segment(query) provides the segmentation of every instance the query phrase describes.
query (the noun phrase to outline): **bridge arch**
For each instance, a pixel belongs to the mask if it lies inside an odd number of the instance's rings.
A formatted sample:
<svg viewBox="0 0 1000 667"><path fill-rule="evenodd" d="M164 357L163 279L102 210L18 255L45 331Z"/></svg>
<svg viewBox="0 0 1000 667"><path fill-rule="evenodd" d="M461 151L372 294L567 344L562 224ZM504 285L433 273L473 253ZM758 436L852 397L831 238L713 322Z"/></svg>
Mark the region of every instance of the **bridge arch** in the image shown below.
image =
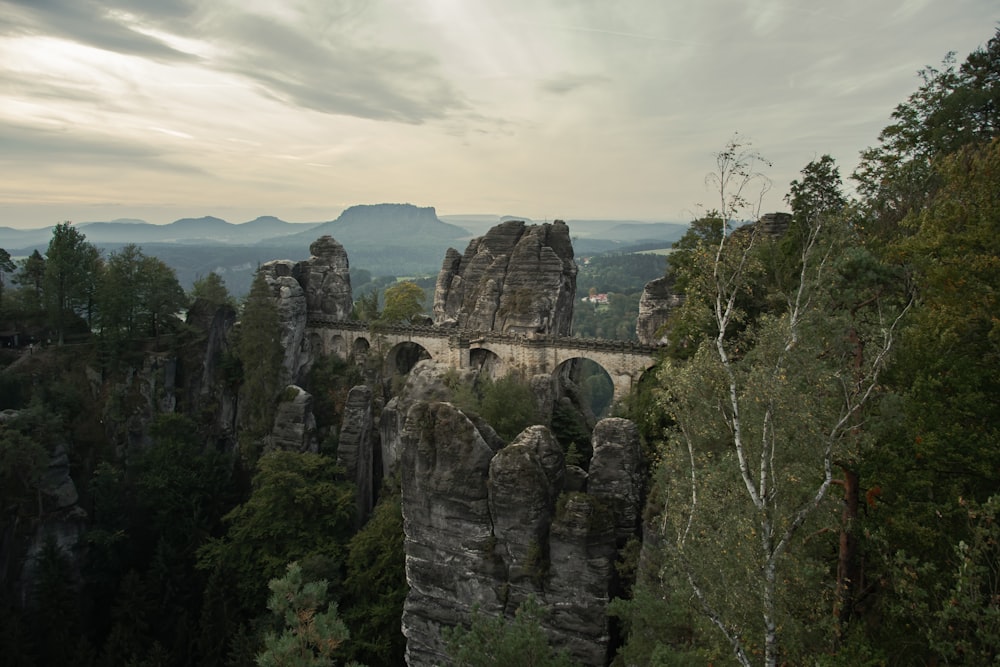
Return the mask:
<svg viewBox="0 0 1000 667"><path fill-rule="evenodd" d="M393 346L389 351L386 357L386 369L390 374L397 375L404 375L410 372L417 362L426 359L432 359L430 352L423 346L416 342L410 341L402 341Z"/></svg>
<svg viewBox="0 0 1000 667"><path fill-rule="evenodd" d="M501 378L505 373L505 369L503 361L499 354L486 347L474 347L469 349L469 367L476 370L482 375L487 376L494 380Z"/></svg>
<svg viewBox="0 0 1000 667"><path fill-rule="evenodd" d="M351 349L351 355L363 357L369 353L371 345L367 338L360 336L355 338L352 344Z"/></svg>
<svg viewBox="0 0 1000 667"><path fill-rule="evenodd" d="M584 356L578 356L565 359L556 368L553 373L553 379L558 383L563 384L565 380L569 380L578 392L578 399L588 408L595 417L600 418L608 416L617 397L615 384L611 375L601 364Z"/></svg>

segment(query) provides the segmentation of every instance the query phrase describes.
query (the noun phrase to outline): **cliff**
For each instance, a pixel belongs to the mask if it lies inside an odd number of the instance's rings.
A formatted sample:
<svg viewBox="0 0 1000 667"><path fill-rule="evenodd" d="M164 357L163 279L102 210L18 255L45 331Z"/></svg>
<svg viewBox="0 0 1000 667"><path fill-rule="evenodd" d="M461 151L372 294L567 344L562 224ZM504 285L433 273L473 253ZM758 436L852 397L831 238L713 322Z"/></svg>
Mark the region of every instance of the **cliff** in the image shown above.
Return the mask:
<svg viewBox="0 0 1000 667"><path fill-rule="evenodd" d="M508 221L494 227L485 235L472 240L461 256L456 249L448 249L436 285L433 312L435 325L483 331L569 335L571 331L577 272L568 226L562 221L540 225L527 225L521 221Z"/></svg>
<svg viewBox="0 0 1000 667"><path fill-rule="evenodd" d="M401 624L407 640L407 663L412 667L448 662L442 628L468 622L473 608L486 615L511 617L530 594L549 612L542 624L554 647L567 649L579 665L605 665L611 648L607 606L610 600L617 545L637 528L640 494L638 433L634 425L623 419L604 420L594 432L593 479L580 479L581 491L564 492L566 469L562 448L546 426L530 426L509 445L497 449L472 420L450 403L420 401L409 408L402 434L402 492L408 593Z"/></svg>
<svg viewBox="0 0 1000 667"><path fill-rule="evenodd" d="M301 382L312 361L313 353L306 335L306 326L310 316L317 315L340 321L348 319L353 309L353 299L350 280L348 256L343 246L330 236L322 236L310 245L310 258L302 261L276 260L265 263L260 268L272 292L281 324L280 340L285 353L283 361L284 381L293 384Z"/></svg>
<svg viewBox="0 0 1000 667"><path fill-rule="evenodd" d="M639 311L636 323L636 332L639 342L645 345L661 345L667 343L667 335L662 331L671 313L683 303L684 296L673 290L673 280L668 277L661 277L646 284L640 297L639 306Z"/></svg>

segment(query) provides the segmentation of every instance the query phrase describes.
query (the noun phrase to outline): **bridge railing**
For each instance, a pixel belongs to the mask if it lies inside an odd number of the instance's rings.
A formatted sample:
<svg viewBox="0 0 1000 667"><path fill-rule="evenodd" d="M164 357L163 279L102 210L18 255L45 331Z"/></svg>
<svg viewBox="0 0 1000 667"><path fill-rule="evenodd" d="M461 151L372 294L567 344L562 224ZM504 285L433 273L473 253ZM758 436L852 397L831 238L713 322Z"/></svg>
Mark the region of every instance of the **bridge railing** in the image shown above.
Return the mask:
<svg viewBox="0 0 1000 667"><path fill-rule="evenodd" d="M307 326L348 331L412 337L454 338L463 346L489 342L531 347L554 347L604 352L654 356L659 348L629 341L535 334L505 333L420 325L373 324L365 322L345 320L337 320L331 316L311 315Z"/></svg>

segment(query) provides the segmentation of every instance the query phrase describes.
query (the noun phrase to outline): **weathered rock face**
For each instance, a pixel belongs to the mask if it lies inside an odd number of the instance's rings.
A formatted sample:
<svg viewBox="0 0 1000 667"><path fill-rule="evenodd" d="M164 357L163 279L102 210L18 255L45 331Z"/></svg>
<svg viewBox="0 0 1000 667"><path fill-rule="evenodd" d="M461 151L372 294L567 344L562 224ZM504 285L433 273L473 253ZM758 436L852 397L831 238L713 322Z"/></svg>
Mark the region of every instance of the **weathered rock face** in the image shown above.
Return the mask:
<svg viewBox="0 0 1000 667"><path fill-rule="evenodd" d="M452 391L446 386L446 377L457 374L457 381L471 383L474 375L473 371L453 369L450 365L429 360L418 361L406 377L406 382L399 394L393 397L383 408L379 417L378 429L383 478L390 478L399 467L403 446L403 431L408 410L416 401L448 401ZM487 425L480 428L494 450L506 443L496 443L496 436Z"/></svg>
<svg viewBox="0 0 1000 667"><path fill-rule="evenodd" d="M269 446L273 448L298 452L318 452L318 444L315 439L316 423L313 412L313 397L307 392L296 385L289 385L283 392L276 408L273 428L269 440Z"/></svg>
<svg viewBox="0 0 1000 667"><path fill-rule="evenodd" d="M281 324L281 343L285 354L282 365L286 383L297 383L302 381L313 360L311 346L306 334L306 327L310 316L323 316L340 321L349 318L353 305L347 254L342 245L330 236L323 236L310 245L312 256L305 261L276 260L265 263L260 268L272 292Z"/></svg>
<svg viewBox="0 0 1000 667"><path fill-rule="evenodd" d="M609 591L616 551L613 520L610 512L600 500L587 494L569 493L561 504L552 525L549 547L550 575L544 598L550 614L546 624L553 645L566 649L577 662L584 665L605 665L608 659L610 636L607 608L610 598Z"/></svg>
<svg viewBox="0 0 1000 667"><path fill-rule="evenodd" d="M297 384L309 360L307 347L306 328L308 317L307 305L305 293L296 277L298 265L288 260L275 260L261 265L260 269L271 291L276 307L281 328L280 341L284 354L282 362L283 382Z"/></svg>
<svg viewBox="0 0 1000 667"><path fill-rule="evenodd" d="M309 313L331 317L339 321L347 320L352 312L353 302L350 280L348 256L343 246L330 236L322 236L310 245L311 258L299 263L299 281L305 293L307 308Z"/></svg>
<svg viewBox="0 0 1000 667"><path fill-rule="evenodd" d="M550 526L553 516L556 496L562 488L564 460L562 451L549 430L541 425L526 430L512 443L496 453L489 465L489 497L493 530L499 555L505 567L508 591L504 612L510 616L528 595L539 593L545 575Z"/></svg>
<svg viewBox="0 0 1000 667"><path fill-rule="evenodd" d="M666 335L659 333L673 311L683 303L684 296L673 292L673 280L665 276L646 283L639 304L639 312L636 324L636 331L639 341L645 345L659 345L668 343Z"/></svg>
<svg viewBox="0 0 1000 667"><path fill-rule="evenodd" d="M434 324L484 331L569 335L571 330L577 271L568 226L562 221L540 225L527 225L521 221L508 221L494 227L485 236L471 240L463 256L451 248L447 253L435 288Z"/></svg>
<svg viewBox="0 0 1000 667"><path fill-rule="evenodd" d="M640 514L642 483L641 467L642 463L638 429L634 421L618 418L606 418L597 423L592 435L593 453L589 469L587 488L589 494L602 500L612 513L616 540L620 545L638 530Z"/></svg>
<svg viewBox="0 0 1000 667"><path fill-rule="evenodd" d="M402 630L407 639L407 663L410 667L448 663L440 628L460 624L477 605L483 613L496 614L503 610L502 567L495 557L487 484L489 465L494 453L467 418L451 404L418 402L409 410L404 431L402 470L402 497L406 558L406 569L409 591L404 607Z"/></svg>
<svg viewBox="0 0 1000 667"><path fill-rule="evenodd" d="M548 612L543 626L556 648L565 648L583 665L606 665L610 641L607 613L616 549L616 527L619 515L623 526L638 515L637 479L625 470L616 475L611 469L618 461L632 470L631 451L638 453L637 430L627 420L608 420L594 449L602 451L594 484L596 492L563 492L567 474L562 450L546 426L529 427L512 443L495 451L476 424L451 404L416 402L409 410L403 432L402 480L407 579L410 587L402 622L407 641L407 662L412 667L448 663L440 630L467 621L476 604L482 614L511 616L528 595L534 595ZM581 488L587 484L583 471L574 468L575 482ZM621 499L613 496L619 489L629 497Z"/></svg>
<svg viewBox="0 0 1000 667"><path fill-rule="evenodd" d="M375 480L373 474L375 462L375 432L373 414L373 391L365 385L357 385L350 390L345 404L337 451L337 462L344 468L347 479L356 483L357 495L357 526L362 525L370 515L373 508Z"/></svg>

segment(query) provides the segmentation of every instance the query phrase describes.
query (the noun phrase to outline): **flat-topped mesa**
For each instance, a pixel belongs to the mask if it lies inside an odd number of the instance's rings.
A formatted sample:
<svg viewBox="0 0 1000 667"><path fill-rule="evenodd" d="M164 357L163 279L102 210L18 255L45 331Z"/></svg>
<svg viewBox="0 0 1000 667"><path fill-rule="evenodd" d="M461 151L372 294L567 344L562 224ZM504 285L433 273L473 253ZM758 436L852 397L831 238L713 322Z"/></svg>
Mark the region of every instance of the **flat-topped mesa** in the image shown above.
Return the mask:
<svg viewBox="0 0 1000 667"><path fill-rule="evenodd" d="M469 243L463 256L454 249L448 250L436 283L433 312L435 325L505 333L570 335L575 301L577 271L568 226L562 221L533 226L517 220L502 223Z"/></svg>

